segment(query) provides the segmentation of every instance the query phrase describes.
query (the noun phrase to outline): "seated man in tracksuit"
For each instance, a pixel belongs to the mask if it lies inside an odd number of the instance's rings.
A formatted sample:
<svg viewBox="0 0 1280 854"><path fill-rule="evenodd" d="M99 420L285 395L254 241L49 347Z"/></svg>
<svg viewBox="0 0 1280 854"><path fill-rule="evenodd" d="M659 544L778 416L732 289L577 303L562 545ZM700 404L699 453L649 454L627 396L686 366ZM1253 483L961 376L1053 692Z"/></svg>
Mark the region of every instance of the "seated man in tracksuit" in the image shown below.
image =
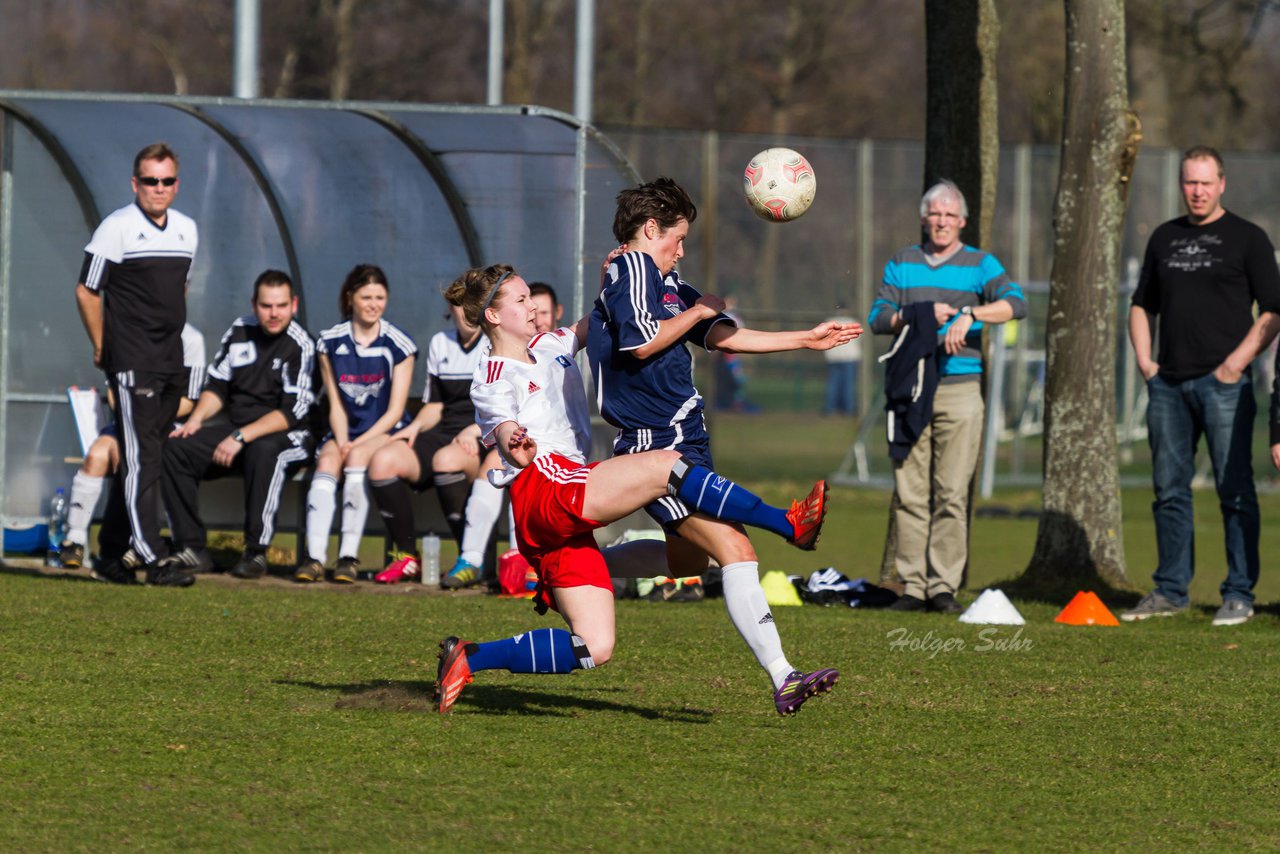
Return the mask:
<svg viewBox="0 0 1280 854"><path fill-rule="evenodd" d="M172 433L164 451L163 492L176 550L167 560L189 571L210 570L213 564L205 549L207 532L199 515L198 498L199 482L237 472L243 473L245 494L245 552L231 573L240 578L259 578L267 572L266 550L273 536L282 490L294 472L311 458L313 441L306 420L314 395L312 384L314 342L294 318L298 303L290 278L279 270L269 270L260 275L254 285L253 314L237 319L224 335L198 403L187 422ZM206 423L223 410L227 417Z"/></svg>

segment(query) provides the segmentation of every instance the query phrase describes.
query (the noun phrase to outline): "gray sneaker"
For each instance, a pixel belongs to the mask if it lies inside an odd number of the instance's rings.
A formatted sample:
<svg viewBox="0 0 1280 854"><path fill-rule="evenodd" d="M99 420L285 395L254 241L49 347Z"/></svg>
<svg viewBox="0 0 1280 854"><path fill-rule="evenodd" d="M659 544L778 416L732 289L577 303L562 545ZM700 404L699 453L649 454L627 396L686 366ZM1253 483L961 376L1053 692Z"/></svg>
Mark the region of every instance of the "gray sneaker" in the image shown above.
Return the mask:
<svg viewBox="0 0 1280 854"><path fill-rule="evenodd" d="M1254 614L1253 606L1248 601L1238 598L1227 598L1216 613L1212 621L1213 626L1230 626L1242 624L1249 620Z"/></svg>
<svg viewBox="0 0 1280 854"><path fill-rule="evenodd" d="M1121 613L1120 618L1126 622L1139 621L1152 617L1161 616L1174 616L1188 610L1186 605L1178 606L1169 599L1156 591L1152 591L1145 596L1132 608Z"/></svg>

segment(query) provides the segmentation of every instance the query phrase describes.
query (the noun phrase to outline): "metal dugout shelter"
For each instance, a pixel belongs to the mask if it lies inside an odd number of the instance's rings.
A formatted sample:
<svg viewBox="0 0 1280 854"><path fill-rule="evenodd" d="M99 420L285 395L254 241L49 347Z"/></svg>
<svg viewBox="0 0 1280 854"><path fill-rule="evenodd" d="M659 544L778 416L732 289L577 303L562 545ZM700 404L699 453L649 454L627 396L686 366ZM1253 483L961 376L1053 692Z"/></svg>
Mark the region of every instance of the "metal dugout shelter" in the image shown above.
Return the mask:
<svg viewBox="0 0 1280 854"><path fill-rule="evenodd" d="M249 312L252 281L265 268L285 269L299 286L301 323L314 334L338 321L337 290L348 269L363 261L383 266L392 287L387 317L413 336L424 354L429 338L448 323L441 289L469 266L512 262L526 278L554 284L571 318L588 305L584 285L597 282L600 260L614 243L611 232L615 194L638 179L620 151L594 128L567 114L536 107L307 102L0 91L0 522L14 526L43 521L53 489L69 485L75 466L66 459L80 455L65 388L102 386L73 298L85 246L102 217L132 200L129 178L135 153L150 142L166 141L180 157L180 190L173 207L195 218L201 235L188 296L189 321L204 333L209 359L233 318ZM207 521L238 523L241 509L205 499ZM421 394L424 359L419 357L413 394Z"/></svg>

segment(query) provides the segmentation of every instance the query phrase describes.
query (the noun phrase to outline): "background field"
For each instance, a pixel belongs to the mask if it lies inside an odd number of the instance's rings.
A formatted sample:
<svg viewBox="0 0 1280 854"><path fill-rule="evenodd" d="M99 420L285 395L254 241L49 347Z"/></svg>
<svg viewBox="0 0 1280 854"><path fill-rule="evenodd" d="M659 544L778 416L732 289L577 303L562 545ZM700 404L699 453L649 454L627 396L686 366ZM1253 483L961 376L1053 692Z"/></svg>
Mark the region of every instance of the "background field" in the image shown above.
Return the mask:
<svg viewBox="0 0 1280 854"><path fill-rule="evenodd" d="M527 604L475 594L244 583L208 576L189 590L110 587L65 574L12 568L0 573L0 794L9 816L0 826L2 850L653 850L850 850L1275 849L1280 843L1274 741L1280 615L1271 603L1243 628L1209 626L1222 569L1220 535L1212 496L1200 495L1198 605L1189 616L1114 629L1078 629L1051 623L1061 603L1017 602L1029 626L983 630L937 616L805 607L776 610L789 655L799 667L838 666L845 675L836 690L786 721L775 716L766 679L746 654L719 604L619 603L620 646L614 661L597 671L556 678L483 673L447 718L431 711L435 644L446 633L486 639L553 622L535 617ZM843 426L813 418L803 448L760 421L720 422L719 467L780 498L825 470L843 449L820 439ZM887 495L838 489L822 546L809 556L759 538L764 564L802 573L830 564L849 575L874 574L881 547ZM976 521L972 591L1021 571L1034 540L1035 521L1015 517ZM1132 579L1145 590L1153 553L1147 492L1126 493L1126 545ZM1262 603L1278 599L1266 559L1280 552L1273 526L1264 526ZM997 496L1011 510L1035 508L1039 497L1030 491ZM1264 520L1280 515L1280 500L1264 495Z"/></svg>

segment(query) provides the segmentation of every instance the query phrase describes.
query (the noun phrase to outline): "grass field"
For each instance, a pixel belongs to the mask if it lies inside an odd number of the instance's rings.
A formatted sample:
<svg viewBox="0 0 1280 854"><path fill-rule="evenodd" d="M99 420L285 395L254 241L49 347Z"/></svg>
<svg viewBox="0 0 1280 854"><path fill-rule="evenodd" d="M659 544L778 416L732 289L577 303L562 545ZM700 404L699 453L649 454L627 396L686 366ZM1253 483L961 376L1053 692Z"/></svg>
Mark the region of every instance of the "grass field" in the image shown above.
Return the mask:
<svg viewBox="0 0 1280 854"><path fill-rule="evenodd" d="M1200 565L1192 614L1112 629L1064 627L1051 622L1061 603L1016 602L1029 624L1021 629L968 627L941 616L812 607L775 609L787 652L798 667L837 666L845 676L835 690L787 720L775 715L767 682L734 633L721 604L619 603L619 651L606 667L561 678L482 673L446 718L431 711L435 645L445 633L487 639L554 622L536 617L526 603L473 594L432 594L412 586L375 590L205 579L189 590L122 588L85 582L71 573L0 570L0 798L6 806L0 850L429 850L433 851L680 850L1022 851L1135 848L1145 850L1275 850L1280 844L1274 731L1280 688L1271 674L1280 661L1280 611L1268 603L1248 625L1227 629L1210 627L1223 561L1213 496L1200 494ZM887 495L838 489L821 548L810 556L758 537L763 564L797 573L832 564L850 576L874 574L879 562ZM797 447L759 424L717 433L719 467L779 499L830 469L830 453ZM1017 575L1030 553L1036 522L1016 517L975 521L970 599L984 585ZM1125 540L1131 579L1145 590L1154 553L1147 492L1125 493ZM1280 548L1276 527L1264 524L1262 603L1280 599L1280 584L1264 568ZM1035 493L1004 493L998 502L1015 509L1036 507ZM1280 515L1280 498L1263 496L1264 521Z"/></svg>

